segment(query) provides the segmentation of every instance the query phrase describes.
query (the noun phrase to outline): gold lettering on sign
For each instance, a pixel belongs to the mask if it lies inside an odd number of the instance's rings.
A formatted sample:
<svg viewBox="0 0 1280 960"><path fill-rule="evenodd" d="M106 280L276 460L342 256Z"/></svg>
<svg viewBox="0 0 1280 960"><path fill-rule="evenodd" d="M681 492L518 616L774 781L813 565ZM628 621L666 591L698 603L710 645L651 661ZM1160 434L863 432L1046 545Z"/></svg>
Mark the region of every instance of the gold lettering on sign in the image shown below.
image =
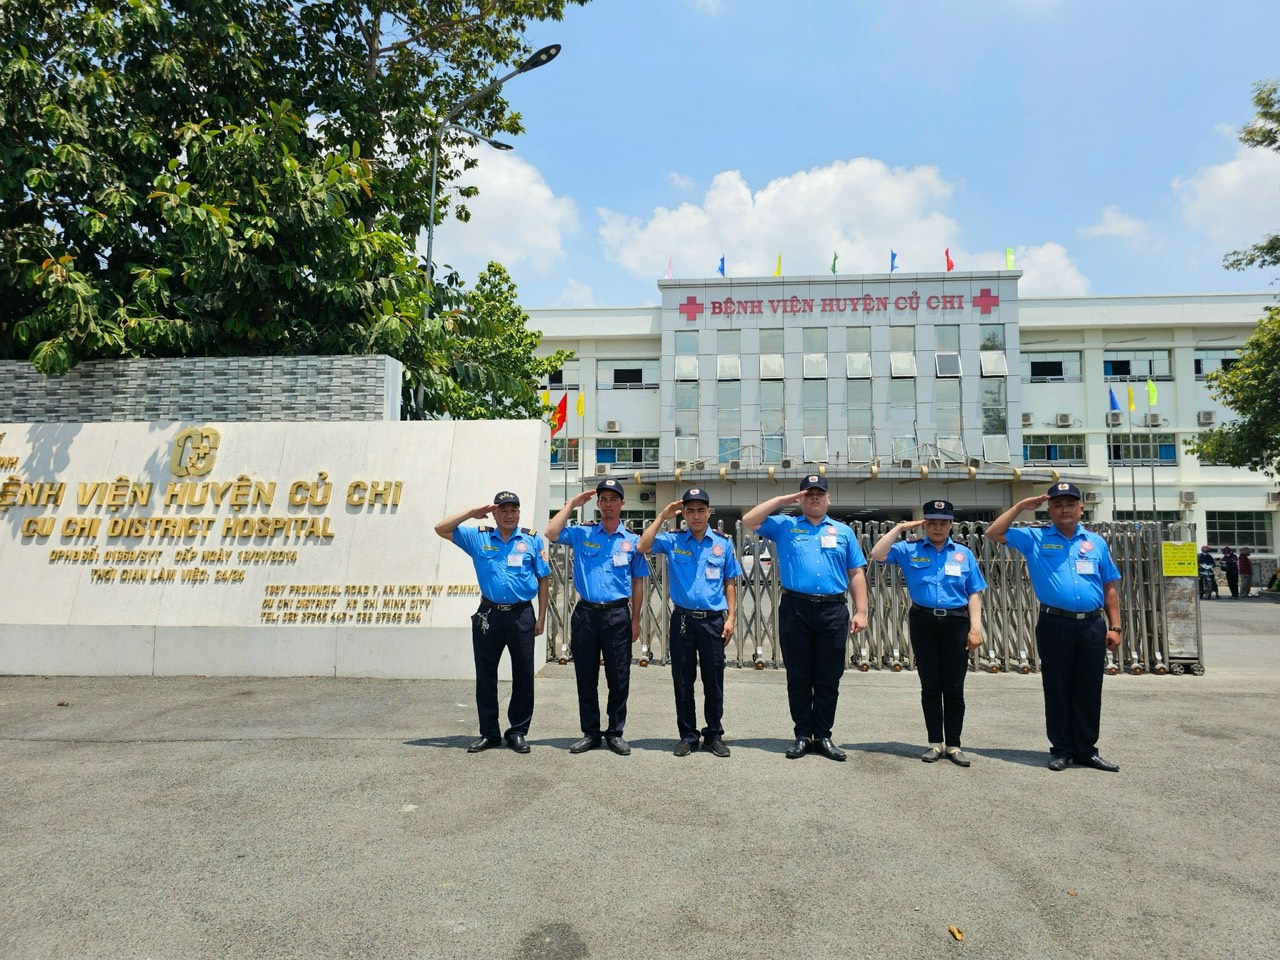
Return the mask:
<svg viewBox="0 0 1280 960"><path fill-rule="evenodd" d="M170 462L171 474L180 477L206 475L213 469L220 440L220 436L217 430L207 427L202 428L193 427L181 430L175 439Z"/></svg>

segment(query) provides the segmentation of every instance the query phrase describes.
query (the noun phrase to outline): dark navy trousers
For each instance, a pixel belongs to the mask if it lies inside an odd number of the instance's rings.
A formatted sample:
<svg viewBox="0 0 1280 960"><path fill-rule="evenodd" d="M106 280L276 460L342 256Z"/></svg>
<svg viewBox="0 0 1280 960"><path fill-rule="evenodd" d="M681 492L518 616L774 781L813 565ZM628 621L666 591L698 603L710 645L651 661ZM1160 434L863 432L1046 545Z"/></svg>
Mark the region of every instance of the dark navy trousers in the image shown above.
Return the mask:
<svg viewBox="0 0 1280 960"><path fill-rule="evenodd" d="M789 704L796 738L826 738L832 735L841 678L844 671L850 623L849 609L844 602L812 602L784 594L779 605L779 633L785 664Z"/></svg>
<svg viewBox="0 0 1280 960"><path fill-rule="evenodd" d="M597 738L602 736L621 737L625 725L632 653L631 616L627 605L605 610L590 608L578 603L571 617L571 650L573 655L578 696L581 729L585 735ZM601 657L603 658L608 692L607 708L608 726L602 732L598 687Z"/></svg>
<svg viewBox="0 0 1280 960"><path fill-rule="evenodd" d="M677 725L680 739L695 744L699 739L694 687L697 672L700 663L704 697L703 709L705 724L701 735L709 741L723 738L724 730L722 724L724 693L725 653L722 634L725 614L719 610L704 618L696 618L677 610L671 614L668 644L675 695Z"/></svg>
<svg viewBox="0 0 1280 960"><path fill-rule="evenodd" d="M929 743L943 743L947 746L959 748L965 712L964 686L969 663L967 641L970 619L957 617L936 617L928 611L912 608L908 622L917 671L921 687L921 701Z"/></svg>
<svg viewBox="0 0 1280 960"><path fill-rule="evenodd" d="M481 737L500 738L497 681L498 666L504 649L509 651L512 675L512 693L508 708L509 725L506 735L528 735L534 708L534 633L536 617L532 604L527 603L510 611L501 611L484 605L472 618L473 649L476 671L476 698Z"/></svg>
<svg viewBox="0 0 1280 960"><path fill-rule="evenodd" d="M1100 730L1100 717L1105 658L1105 623L1102 615L1082 620L1042 613L1037 620L1036 634L1045 704L1046 727L1052 755L1067 758L1086 758L1095 754Z"/></svg>

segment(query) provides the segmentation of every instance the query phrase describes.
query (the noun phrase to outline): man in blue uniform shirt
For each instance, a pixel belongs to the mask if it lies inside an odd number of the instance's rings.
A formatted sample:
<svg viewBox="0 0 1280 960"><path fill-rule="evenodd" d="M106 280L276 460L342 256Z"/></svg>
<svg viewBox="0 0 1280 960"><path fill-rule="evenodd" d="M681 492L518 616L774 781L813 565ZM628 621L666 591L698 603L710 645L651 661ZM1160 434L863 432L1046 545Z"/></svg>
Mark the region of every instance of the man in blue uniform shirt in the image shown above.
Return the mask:
<svg viewBox="0 0 1280 960"><path fill-rule="evenodd" d="M573 581L580 596L571 617L571 640L583 737L569 747L571 753L580 754L606 743L610 750L625 757L631 752L623 737L629 689L631 646L639 636L645 577L649 575L648 563L637 547L638 537L621 526L620 515L624 502L622 485L611 477L574 497L553 517L545 531L546 540L573 547ZM600 521L576 526L567 525L574 511L596 497ZM608 725L602 732L598 688L600 660L603 657L608 694L607 709Z"/></svg>
<svg viewBox="0 0 1280 960"><path fill-rule="evenodd" d="M866 560L851 528L828 517L829 500L827 480L818 474L801 479L799 493L775 497L754 507L743 516L744 524L775 543L774 562L783 588L779 612L779 634L786 667L789 704L794 726L795 743L784 753L788 759L797 759L812 751L841 762L847 755L831 740L841 678L845 666L848 635L867 628ZM797 503L803 512L799 517L771 514ZM852 596L854 612L851 620L846 602L846 591Z"/></svg>
<svg viewBox="0 0 1280 960"><path fill-rule="evenodd" d="M520 500L512 491L500 491L491 503L460 513L439 522L434 529L439 536L454 543L472 558L482 599L472 619L472 635L476 674L476 698L481 737L468 747L468 752L477 753L502 744L498 716L497 669L504 648L509 651L512 675L512 689L505 742L515 753L530 753L527 738L534 708L534 637L543 633L548 597L547 581L550 571L542 538L529 530L519 528ZM492 513L497 527L463 527L464 520L484 518ZM531 602L536 595L538 602L536 621Z"/></svg>
<svg viewBox="0 0 1280 960"><path fill-rule="evenodd" d="M923 505L923 519L898 523L881 537L870 554L878 562L899 566L913 603L907 620L921 688L921 700L930 747L920 759L932 763L944 756L963 768L971 765L961 748L961 734L965 712L964 685L968 668L968 651L982 644L982 596L986 582L970 549L950 539L955 510L949 501L935 499ZM923 526L926 537L913 541L898 541L903 532Z"/></svg>
<svg viewBox="0 0 1280 960"><path fill-rule="evenodd" d="M1069 762L1115 773L1120 767L1103 759L1097 750L1106 649L1119 649L1121 636L1118 589L1119 574L1103 538L1079 526L1083 513L1080 490L1072 483L1062 482L1051 486L1045 495L1030 497L1019 502L986 527L985 536L997 543L1005 543L1025 556L1029 577L1040 605L1036 633L1044 695L1047 732L1051 747L1050 771L1063 771ZM1047 502L1051 526L1010 528L1022 512L1033 510Z"/></svg>
<svg viewBox="0 0 1280 960"><path fill-rule="evenodd" d="M694 686L699 661L703 678L705 726L702 731L703 746L719 758L731 755L723 740L724 651L733 635L736 610L736 580L742 574L730 538L708 528L712 511L706 491L697 487L687 490L680 501L670 502L640 537L639 550L647 556L654 552L666 554L670 593L674 608L670 616L668 645L675 691L677 724L680 740L673 753L679 757L687 756L699 742ZM687 529L672 533L660 533L662 525L683 511Z"/></svg>

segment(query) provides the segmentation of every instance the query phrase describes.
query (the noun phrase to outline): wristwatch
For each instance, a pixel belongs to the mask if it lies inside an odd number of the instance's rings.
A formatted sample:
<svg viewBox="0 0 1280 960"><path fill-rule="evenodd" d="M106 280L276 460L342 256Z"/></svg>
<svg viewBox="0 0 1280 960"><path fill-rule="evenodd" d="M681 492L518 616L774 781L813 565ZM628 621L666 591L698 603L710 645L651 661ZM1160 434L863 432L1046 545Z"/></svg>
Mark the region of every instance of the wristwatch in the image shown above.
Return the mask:
<svg viewBox="0 0 1280 960"><path fill-rule="evenodd" d="M1107 632L1115 632L1118 634L1122 633L1121 627L1117 625L1109 625Z"/></svg>

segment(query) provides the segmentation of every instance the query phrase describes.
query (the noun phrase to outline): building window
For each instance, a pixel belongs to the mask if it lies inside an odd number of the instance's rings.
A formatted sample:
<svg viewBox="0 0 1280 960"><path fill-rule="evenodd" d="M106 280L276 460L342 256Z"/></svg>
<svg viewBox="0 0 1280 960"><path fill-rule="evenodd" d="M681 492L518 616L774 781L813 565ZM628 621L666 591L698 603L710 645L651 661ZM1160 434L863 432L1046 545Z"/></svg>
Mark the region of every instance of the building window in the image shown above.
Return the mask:
<svg viewBox="0 0 1280 960"><path fill-rule="evenodd" d="M717 332L717 379L722 380L739 380L741 376L741 335L739 330L722 330Z"/></svg>
<svg viewBox="0 0 1280 960"><path fill-rule="evenodd" d="M697 382L677 382L674 386L674 407L676 436L696 436L698 432L698 416L699 386Z"/></svg>
<svg viewBox="0 0 1280 960"><path fill-rule="evenodd" d="M769 379L781 379L785 376L784 363L784 330L771 328L759 330L760 348L760 376L762 380Z"/></svg>
<svg viewBox="0 0 1280 960"><path fill-rule="evenodd" d="M868 435L849 435L847 458L849 463L870 463L874 458L874 449L873 438Z"/></svg>
<svg viewBox="0 0 1280 960"><path fill-rule="evenodd" d="M986 377L1006 377L1008 372L1006 350L1005 329L1003 324L981 324L980 329L980 356L981 376Z"/></svg>
<svg viewBox="0 0 1280 960"><path fill-rule="evenodd" d="M723 456L723 447L721 447L721 462L739 458L740 443L739 439L742 421L741 410L741 382L727 380L716 383L716 404L717 436L721 438L733 437L733 453L729 456Z"/></svg>
<svg viewBox="0 0 1280 960"><path fill-rule="evenodd" d="M1226 349L1196 349L1194 359L1194 372L1197 380L1203 380L1206 374L1213 371L1230 369L1239 359L1239 348L1228 348Z"/></svg>
<svg viewBox="0 0 1280 960"><path fill-rule="evenodd" d="M917 449L916 437L912 435L901 435L892 437L891 446L891 456L894 463L913 460Z"/></svg>
<svg viewBox="0 0 1280 960"><path fill-rule="evenodd" d="M602 360L597 362L597 388L601 390L656 389L659 384L659 361L655 360Z"/></svg>
<svg viewBox="0 0 1280 960"><path fill-rule="evenodd" d="M643 469L656 469L659 465L659 438L601 438L596 441L596 462L604 464L615 464L626 468Z"/></svg>
<svg viewBox="0 0 1280 960"><path fill-rule="evenodd" d="M1206 542L1217 548L1224 546L1240 547L1247 546L1271 553L1271 513L1258 511L1207 511L1206 516Z"/></svg>
<svg viewBox="0 0 1280 960"><path fill-rule="evenodd" d="M1175 465L1177 461L1177 446L1174 433L1162 433L1146 434L1135 433L1127 435L1112 435L1108 444L1110 465Z"/></svg>
<svg viewBox="0 0 1280 960"><path fill-rule="evenodd" d="M802 384L802 417L803 433L804 437L827 436L828 430L827 415L828 411L827 382L823 380L804 380Z"/></svg>
<svg viewBox="0 0 1280 960"><path fill-rule="evenodd" d="M577 469L579 462L579 438L551 438L550 461L552 469Z"/></svg>
<svg viewBox="0 0 1280 960"><path fill-rule="evenodd" d="M1011 463L1009 441L1007 435L983 435L983 460L994 463Z"/></svg>
<svg viewBox="0 0 1280 960"><path fill-rule="evenodd" d="M913 327L891 327L890 332L890 372L892 377L899 378L914 378L917 374L915 351L915 331Z"/></svg>
<svg viewBox="0 0 1280 960"><path fill-rule="evenodd" d="M846 407L848 431L851 435L868 436L873 435L872 394L872 383L868 380L847 380L846 385ZM913 386L909 380L903 382Z"/></svg>
<svg viewBox="0 0 1280 960"><path fill-rule="evenodd" d="M828 341L826 328L803 328L802 333L803 367L803 377L807 379L825 379L827 375L827 365Z"/></svg>
<svg viewBox="0 0 1280 960"><path fill-rule="evenodd" d="M980 349L984 351L993 351L1003 352L1006 348L1005 329L1003 324L980 324Z"/></svg>
<svg viewBox="0 0 1280 960"><path fill-rule="evenodd" d="M1104 356L1104 378L1108 381L1118 381L1132 379L1172 380L1170 350L1130 350L1128 351L1105 351Z"/></svg>
<svg viewBox="0 0 1280 960"><path fill-rule="evenodd" d="M784 448L785 398L785 384L780 379L760 382L760 398L759 419L762 438L762 462L767 463L777 463L782 460Z"/></svg>
<svg viewBox="0 0 1280 960"><path fill-rule="evenodd" d="M1082 466L1086 464L1086 441L1084 435L1023 435L1023 461L1028 464Z"/></svg>
<svg viewBox="0 0 1280 960"><path fill-rule="evenodd" d="M934 427L938 434L958 435L962 432L961 391L961 383L957 380L939 380L934 383Z"/></svg>
<svg viewBox="0 0 1280 960"><path fill-rule="evenodd" d="M1007 434L1007 402L1006 381L1002 379L986 379L981 382L981 401L983 424L983 434Z"/></svg>
<svg viewBox="0 0 1280 960"><path fill-rule="evenodd" d="M676 466L684 466L698 459L699 453L699 442L697 436L676 436L675 441Z"/></svg>
<svg viewBox="0 0 1280 960"><path fill-rule="evenodd" d="M935 328L935 371L937 377L960 377L962 373L959 349L959 327L954 325L940 325Z"/></svg>
<svg viewBox="0 0 1280 960"><path fill-rule="evenodd" d="M829 451L828 438L824 436L804 436L803 441L803 453L805 462L814 463L824 463L829 462Z"/></svg>
<svg viewBox="0 0 1280 960"><path fill-rule="evenodd" d="M938 434L937 441L938 456L944 461L952 463L963 463L966 458L963 437L959 435L948 435Z"/></svg>
<svg viewBox="0 0 1280 960"><path fill-rule="evenodd" d="M560 369L551 373L543 385L544 389L580 390L579 369L579 360L566 361Z"/></svg>
<svg viewBox="0 0 1280 960"><path fill-rule="evenodd" d="M870 330L866 328L846 328L846 377L851 378L871 378Z"/></svg>
<svg viewBox="0 0 1280 960"><path fill-rule="evenodd" d="M699 380L698 341L698 333L694 331L680 331L675 333L675 380Z"/></svg>
<svg viewBox="0 0 1280 960"><path fill-rule="evenodd" d="M1022 382L1080 382L1082 378L1081 354L1077 351L1046 353L1023 353L1020 358Z"/></svg>
<svg viewBox="0 0 1280 960"><path fill-rule="evenodd" d="M777 464L781 462L784 456L785 444L784 436L779 434L762 435L762 462L766 464Z"/></svg>
<svg viewBox="0 0 1280 960"><path fill-rule="evenodd" d="M916 395L915 384L914 380L899 379L890 382L890 407L889 411L891 420L899 422L914 422L916 418Z"/></svg>

